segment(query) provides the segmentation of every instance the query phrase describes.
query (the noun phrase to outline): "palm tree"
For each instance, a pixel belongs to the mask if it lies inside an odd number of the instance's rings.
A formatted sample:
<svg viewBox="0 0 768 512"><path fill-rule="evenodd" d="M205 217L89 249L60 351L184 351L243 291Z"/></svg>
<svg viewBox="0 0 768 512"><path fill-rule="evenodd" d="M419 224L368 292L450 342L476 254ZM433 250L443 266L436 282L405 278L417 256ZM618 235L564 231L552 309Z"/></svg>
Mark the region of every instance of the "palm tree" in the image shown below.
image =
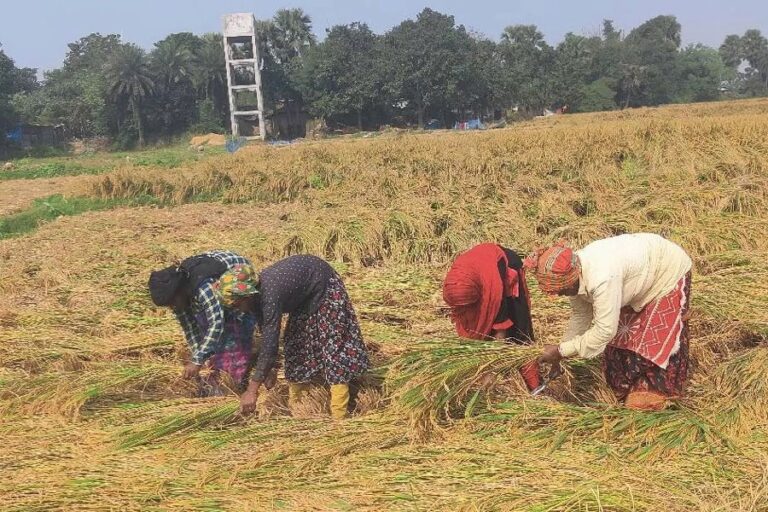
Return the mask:
<svg viewBox="0 0 768 512"><path fill-rule="evenodd" d="M166 39L156 44L151 56L151 64L155 75L159 80L161 85L167 89L169 89L183 81L191 79L194 60L192 50L178 39Z"/></svg>
<svg viewBox="0 0 768 512"><path fill-rule="evenodd" d="M160 113L164 131L169 134L175 127L180 127L178 123L184 119L184 115L194 103L194 89L192 79L194 58L193 53L193 48L198 46L196 37L191 41L184 35L174 34L155 44L155 48L150 55L150 65L156 80L157 109Z"/></svg>
<svg viewBox="0 0 768 512"><path fill-rule="evenodd" d="M282 63L289 61L295 57L301 57L306 48L315 44L316 40L314 35L311 30L311 19L302 9L298 8L292 9L279 9L274 17L274 36L277 56Z"/></svg>
<svg viewBox="0 0 768 512"><path fill-rule="evenodd" d="M223 43L221 36L217 34L207 34L202 37L203 42L200 47L194 55L193 80L197 89L204 94L205 99L215 101L218 92L224 89L226 85L226 66Z"/></svg>
<svg viewBox="0 0 768 512"><path fill-rule="evenodd" d="M719 52L724 64L733 69L738 69L738 68L744 59L744 46L739 35L728 35L725 39L723 43L719 48Z"/></svg>
<svg viewBox="0 0 768 512"><path fill-rule="evenodd" d="M625 96L624 108L628 108L634 94L638 94L645 82L645 78L647 70L647 66L636 65L632 64L621 64L622 76L620 84L620 87Z"/></svg>
<svg viewBox="0 0 768 512"><path fill-rule="evenodd" d="M197 91L198 97L202 96L204 101L198 104L198 109L207 109L209 104L214 116L221 122L224 118L228 108L226 87L227 83L226 66L223 40L221 34L209 33L201 37L202 43L195 52L194 61L193 83Z"/></svg>
<svg viewBox="0 0 768 512"><path fill-rule="evenodd" d="M155 82L145 52L134 44L125 44L117 49L107 64L105 76L107 80L109 94L118 102L126 101L131 111L137 128L139 139L139 146L144 146L144 130L142 118L142 105L145 99L155 91Z"/></svg>

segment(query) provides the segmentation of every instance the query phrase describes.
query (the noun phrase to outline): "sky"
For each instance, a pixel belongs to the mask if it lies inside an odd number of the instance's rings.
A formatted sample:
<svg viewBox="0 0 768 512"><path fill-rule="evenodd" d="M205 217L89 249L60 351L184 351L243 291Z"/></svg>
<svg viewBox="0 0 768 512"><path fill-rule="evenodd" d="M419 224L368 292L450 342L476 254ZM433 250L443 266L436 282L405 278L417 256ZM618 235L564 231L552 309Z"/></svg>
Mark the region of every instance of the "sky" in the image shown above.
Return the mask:
<svg viewBox="0 0 768 512"><path fill-rule="evenodd" d="M683 43L702 43L717 48L727 34L740 34L752 27L768 35L768 0L648 0L636 1L602 0L433 0L427 3L423 0L291 0L110 0L0 0L0 43L4 51L21 67L32 67L41 70L53 69L61 65L67 50L67 44L93 32L120 34L124 40L147 49L170 33L183 31L201 33L221 30L222 14L237 12L252 12L258 18L271 18L279 8L300 7L311 16L315 32L321 40L327 27L359 21L367 23L376 33L383 33L407 18L414 18L425 6L455 17L457 23L497 41L505 26L516 24L536 24L551 44L557 44L567 32L590 35L598 34L603 19L612 19L617 27L626 31L659 14L674 14L683 27Z"/></svg>

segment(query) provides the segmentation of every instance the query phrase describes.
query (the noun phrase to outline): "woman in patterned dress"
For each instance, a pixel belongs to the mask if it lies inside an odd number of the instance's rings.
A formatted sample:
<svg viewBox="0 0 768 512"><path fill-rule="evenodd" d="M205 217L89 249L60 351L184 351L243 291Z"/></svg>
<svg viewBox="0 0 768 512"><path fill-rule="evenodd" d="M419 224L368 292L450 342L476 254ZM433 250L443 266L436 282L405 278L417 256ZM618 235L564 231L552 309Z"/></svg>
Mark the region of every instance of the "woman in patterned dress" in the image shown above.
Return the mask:
<svg viewBox="0 0 768 512"><path fill-rule="evenodd" d="M655 234L640 233L623 235L596 241L575 252L562 245L539 250L527 259L526 266L533 270L542 292L570 296L572 308L571 320L563 342L558 345L546 345L539 361L557 365L561 359L577 356L590 359L603 353L603 368L607 382L619 400L629 408L656 410L664 408L668 399L681 396L688 378L689 352L688 322L691 287L691 259L681 247Z"/></svg>
<svg viewBox="0 0 768 512"><path fill-rule="evenodd" d="M241 410L246 415L254 410L260 387L277 362L282 314L289 314L284 340L285 375L289 383L290 405L296 405L308 391L312 379L321 379L331 386L331 414L335 419L347 417L350 402L349 383L368 369L369 361L356 315L341 279L328 263L317 257L309 255L296 255L284 259L262 270L258 276L250 265L237 266L222 276L215 288L223 304L241 311L255 314L262 333L262 344L249 385L241 397Z"/></svg>
<svg viewBox="0 0 768 512"><path fill-rule="evenodd" d="M184 366L184 376L191 379L197 378L204 364L208 364L213 371L201 384L201 394L219 394L219 373L223 372L229 375L239 391L245 388L252 351L252 341L256 320L255 315L241 312L223 306L215 294L213 286L223 273L238 265L250 264L247 259L235 253L227 251L212 251L191 257L178 264L151 273L148 285L152 300L156 305L172 308L182 328L191 353L191 360Z"/></svg>

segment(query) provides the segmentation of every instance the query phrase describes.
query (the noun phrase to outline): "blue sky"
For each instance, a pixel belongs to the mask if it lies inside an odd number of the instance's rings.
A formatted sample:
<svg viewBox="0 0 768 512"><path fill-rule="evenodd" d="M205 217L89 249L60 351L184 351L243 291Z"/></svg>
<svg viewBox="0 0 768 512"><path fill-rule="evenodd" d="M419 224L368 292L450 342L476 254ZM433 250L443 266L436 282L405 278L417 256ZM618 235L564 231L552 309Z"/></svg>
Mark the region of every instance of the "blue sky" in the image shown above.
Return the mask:
<svg viewBox="0 0 768 512"><path fill-rule="evenodd" d="M412 18L426 6L455 16L456 22L496 40L507 24L537 24L550 43L556 43L569 31L586 34L597 33L603 18L613 19L618 27L627 30L658 14L675 14L683 27L684 43L698 42L717 47L728 33L742 34L747 28L757 28L768 34L768 0L655 0L635 1L603 0L539 0L531 1L509 0L435 0L428 3L418 0L338 0L334 1L294 0L290 2L270 0L0 0L0 44L19 66L47 69L58 67L64 59L67 43L93 32L122 34L123 39L149 49L154 42L173 32L188 31L196 33L220 30L221 15L231 12L252 12L259 18L270 18L278 8L301 7L312 17L315 32L321 37L329 26L357 21L367 22L375 32L382 33L406 18Z"/></svg>

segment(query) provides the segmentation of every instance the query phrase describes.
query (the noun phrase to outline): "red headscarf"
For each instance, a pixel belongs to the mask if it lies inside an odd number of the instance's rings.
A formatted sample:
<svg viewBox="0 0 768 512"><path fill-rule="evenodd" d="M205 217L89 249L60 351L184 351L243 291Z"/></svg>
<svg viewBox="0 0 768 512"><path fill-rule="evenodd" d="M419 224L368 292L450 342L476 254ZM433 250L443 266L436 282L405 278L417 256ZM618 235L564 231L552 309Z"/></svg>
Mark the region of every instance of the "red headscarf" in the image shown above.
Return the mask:
<svg viewBox="0 0 768 512"><path fill-rule="evenodd" d="M443 299L451 307L452 317L459 336L475 339L485 339L490 333L507 289L514 287L517 283L504 283L499 273L498 262L502 259L506 268L508 263L505 253L497 244L485 243L474 247L458 256L446 276L443 289ZM517 281L517 272L508 273L509 278Z"/></svg>
<svg viewBox="0 0 768 512"><path fill-rule="evenodd" d="M533 270L539 284L539 288L545 293L554 294L569 288L579 281L580 275L580 262L573 251L561 242L551 247L538 249L526 258L525 267Z"/></svg>

